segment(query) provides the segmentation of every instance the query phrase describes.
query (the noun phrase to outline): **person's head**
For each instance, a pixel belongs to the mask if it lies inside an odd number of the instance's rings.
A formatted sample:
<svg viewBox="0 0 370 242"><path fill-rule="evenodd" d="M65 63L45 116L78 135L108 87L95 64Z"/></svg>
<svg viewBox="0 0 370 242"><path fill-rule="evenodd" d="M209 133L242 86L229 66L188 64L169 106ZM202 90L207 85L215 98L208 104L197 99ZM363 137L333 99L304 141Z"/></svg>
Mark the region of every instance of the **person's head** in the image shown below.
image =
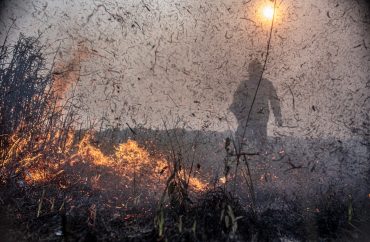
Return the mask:
<svg viewBox="0 0 370 242"><path fill-rule="evenodd" d="M260 63L258 59L253 59L255 60L252 60L248 67L248 72L250 76L259 76L261 73L263 69L263 67L261 63Z"/></svg>

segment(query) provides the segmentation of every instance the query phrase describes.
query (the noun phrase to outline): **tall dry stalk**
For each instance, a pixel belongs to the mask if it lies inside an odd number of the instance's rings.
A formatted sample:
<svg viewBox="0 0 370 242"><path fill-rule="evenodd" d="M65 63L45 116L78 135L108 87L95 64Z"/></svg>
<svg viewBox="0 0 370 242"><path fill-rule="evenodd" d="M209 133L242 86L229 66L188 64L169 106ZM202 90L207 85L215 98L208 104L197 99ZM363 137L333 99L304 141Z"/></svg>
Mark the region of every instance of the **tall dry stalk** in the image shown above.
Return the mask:
<svg viewBox="0 0 370 242"><path fill-rule="evenodd" d="M7 177L22 174L25 167L30 167L35 166L37 162L46 162L48 157L54 156L60 153L61 147L64 151L70 139L70 128L71 122L65 122L72 120L69 114L62 114L63 109L60 105L53 89L53 63L48 67L46 60L43 54L45 48L39 43L39 38L27 37L21 34L17 42L13 46L7 43L7 37L0 47L0 158L1 176L3 179Z"/></svg>

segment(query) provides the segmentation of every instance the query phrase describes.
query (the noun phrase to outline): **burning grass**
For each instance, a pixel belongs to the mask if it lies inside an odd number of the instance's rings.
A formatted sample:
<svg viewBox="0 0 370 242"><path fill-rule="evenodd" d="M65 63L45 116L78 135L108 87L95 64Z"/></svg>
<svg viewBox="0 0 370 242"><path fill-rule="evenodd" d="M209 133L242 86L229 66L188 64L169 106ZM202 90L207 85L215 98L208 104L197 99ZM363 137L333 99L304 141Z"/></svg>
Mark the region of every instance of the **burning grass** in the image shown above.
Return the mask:
<svg viewBox="0 0 370 242"><path fill-rule="evenodd" d="M173 165L160 154L152 155L143 147L133 140L116 145L114 154L108 155L101 151L96 145L91 132L87 132L79 141L73 134L68 135L64 143L56 142L61 137L57 134L44 136L47 140L47 147L44 147L45 142L40 136L31 148L14 135L9 143L12 147L8 153L5 163L7 168L2 171L13 173L13 177L4 177L3 184L16 183L12 190L2 189L2 197L9 198L13 196L33 205L21 209L22 220L39 224L41 219L49 222L53 219L59 220L55 229L44 231L38 231L38 233L52 235L56 238L62 235L73 234L79 237L78 232L73 229L67 232L62 222L73 223L77 221L85 226L86 231L92 232L98 229L107 233L107 228L103 228L98 216L102 216L113 224L132 223L137 220L153 218L156 208L156 204L162 196L169 178L173 172ZM187 191L199 192L206 189L206 184L196 178L188 176L188 186ZM178 172L176 181L186 184L183 173ZM36 234L30 233L28 239L35 239ZM81 220L81 213L85 220ZM12 167L16 167L13 172Z"/></svg>

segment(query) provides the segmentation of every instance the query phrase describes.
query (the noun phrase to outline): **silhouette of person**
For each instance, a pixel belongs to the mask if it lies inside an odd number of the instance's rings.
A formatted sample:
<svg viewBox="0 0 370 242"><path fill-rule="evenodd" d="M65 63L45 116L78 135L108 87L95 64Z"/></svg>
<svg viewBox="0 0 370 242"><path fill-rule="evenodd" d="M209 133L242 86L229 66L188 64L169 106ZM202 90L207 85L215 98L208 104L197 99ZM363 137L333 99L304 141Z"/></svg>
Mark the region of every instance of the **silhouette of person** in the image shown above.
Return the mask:
<svg viewBox="0 0 370 242"><path fill-rule="evenodd" d="M265 148L267 140L267 125L270 113L269 102L275 118L275 120L279 126L282 124L281 112L278 98L274 87L270 81L266 79L262 79L254 102L246 129L245 128L246 123L249 111L251 107L253 100L263 69L263 67L259 61L255 58L248 66L249 79L242 81L234 94L233 101L229 108L235 116L238 122L238 127L235 135L235 139L237 151L241 151L241 149L251 149L261 151Z"/></svg>

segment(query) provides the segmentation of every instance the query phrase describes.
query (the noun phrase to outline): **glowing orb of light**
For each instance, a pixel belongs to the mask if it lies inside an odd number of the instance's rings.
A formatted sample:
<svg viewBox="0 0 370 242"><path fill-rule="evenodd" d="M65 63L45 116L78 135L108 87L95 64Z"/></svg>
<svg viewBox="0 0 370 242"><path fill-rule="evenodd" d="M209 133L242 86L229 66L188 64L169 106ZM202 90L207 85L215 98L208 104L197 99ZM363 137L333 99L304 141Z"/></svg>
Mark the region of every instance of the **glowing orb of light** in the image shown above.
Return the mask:
<svg viewBox="0 0 370 242"><path fill-rule="evenodd" d="M266 6L262 9L262 13L265 18L269 20L272 20L274 16L274 8L271 6Z"/></svg>

